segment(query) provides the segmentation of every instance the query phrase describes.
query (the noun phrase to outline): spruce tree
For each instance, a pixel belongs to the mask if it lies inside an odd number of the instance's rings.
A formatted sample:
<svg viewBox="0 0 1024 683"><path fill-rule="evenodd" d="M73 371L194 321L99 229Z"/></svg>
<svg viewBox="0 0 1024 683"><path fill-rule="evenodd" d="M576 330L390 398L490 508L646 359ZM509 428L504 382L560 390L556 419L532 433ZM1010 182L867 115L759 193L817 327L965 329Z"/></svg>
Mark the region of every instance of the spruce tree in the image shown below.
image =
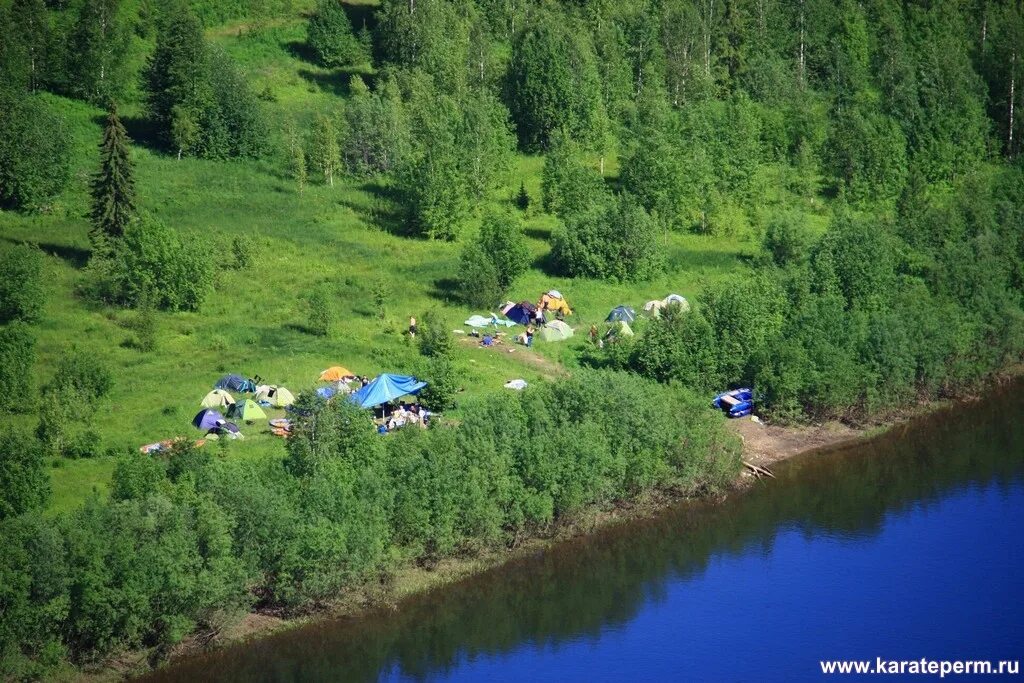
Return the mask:
<svg viewBox="0 0 1024 683"><path fill-rule="evenodd" d="M93 227L92 234L95 247L105 240L115 240L121 237L136 213L135 200L134 173L128 147L128 138L118 115L116 106L112 105L109 111L100 148L100 167L92 182L92 205L91 216Z"/></svg>

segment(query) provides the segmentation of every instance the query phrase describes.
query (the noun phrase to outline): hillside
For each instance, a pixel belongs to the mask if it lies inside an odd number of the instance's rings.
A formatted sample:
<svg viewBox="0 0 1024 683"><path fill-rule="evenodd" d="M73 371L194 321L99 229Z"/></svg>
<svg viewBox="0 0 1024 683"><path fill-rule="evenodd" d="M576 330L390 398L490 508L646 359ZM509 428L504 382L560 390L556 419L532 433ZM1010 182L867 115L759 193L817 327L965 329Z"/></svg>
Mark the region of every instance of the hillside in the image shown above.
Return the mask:
<svg viewBox="0 0 1024 683"><path fill-rule="evenodd" d="M1019 2L576 0L186 1L156 7L143 0L0 0L0 412L7 427L0 437L0 606L14 616L0 627L0 673L29 679L143 650L156 663L188 636L214 637L253 609L300 615L416 566L503 552L587 518L653 498L715 495L729 488L741 467L741 442L709 403L722 390L750 387L758 418L776 426L838 421L859 427L923 402L972 394L1024 359L1024 183L1019 56L1024 48L1024 13ZM217 379L230 372L287 387L298 396L287 442L260 423L241 425L245 439L195 445L191 420ZM362 375L415 374L431 384L419 398L436 415L431 427L378 434L369 412L313 393L320 371L337 364ZM576 336L566 341L481 348L461 323L511 300L536 302L552 288L565 295ZM641 307L672 292L686 297L599 345L588 338L615 306ZM178 437L178 445L151 456L139 447ZM522 393L502 388L514 377L530 383Z"/></svg>
<svg viewBox="0 0 1024 683"><path fill-rule="evenodd" d="M332 187L312 183L300 194L273 161L218 161L173 157L133 140L132 153L138 169L139 204L179 230L198 232L218 263L214 292L199 312L159 314L160 346L155 353L141 353L123 344L131 338L132 311L96 307L76 293L88 255L87 182L95 167L103 110L53 95L52 102L69 123L74 141L72 181L44 215L0 214L3 240L38 244L46 254L47 306L39 327L37 383L49 381L55 359L71 344L116 366L115 386L94 420L105 447L128 448L194 432L189 423L203 397L221 375L234 371L297 390L312 387L321 369L339 363L363 375L414 369L418 354L405 333L409 317L437 307L454 330L473 313L485 312L458 303L453 276L458 269L459 244L402 237L396 210L376 183L342 178ZM674 292L692 298L704 282L726 280L757 247L752 242L681 233L666 234L671 270L657 280L637 284L571 280L544 270L553 219L533 210L524 224L534 262L508 297L536 301L542 291L559 288L577 310L573 324L584 329L602 321L612 307L623 303L639 308L645 301ZM348 72L321 68L296 55L293 46L304 39L305 21L297 15L256 31L236 22L206 31L244 66L257 93L269 87L277 100L265 104L274 131L288 118L308 119L318 111L336 111L344 105ZM461 348L458 354L460 384L468 395L496 390L512 377L533 381L553 375L558 366L572 366L587 337L583 334L565 344L536 344L532 352ZM103 491L113 468L113 458L58 461L53 471L53 511L70 510L94 489ZM338 322L329 339L304 333L304 298L313 286L327 282ZM519 154L507 186L493 192L494 204L509 203L522 181L539 204L541 158ZM283 452L281 441L259 429L231 449L241 457ZM231 268L230 240L237 235L252 237L259 250L256 265L241 272ZM390 292L382 318L374 305L373 290L382 281ZM139 102L123 105L128 122L139 115ZM606 163L608 182L615 182L615 162ZM33 416L16 417L32 426ZM536 354L542 361L522 360Z"/></svg>

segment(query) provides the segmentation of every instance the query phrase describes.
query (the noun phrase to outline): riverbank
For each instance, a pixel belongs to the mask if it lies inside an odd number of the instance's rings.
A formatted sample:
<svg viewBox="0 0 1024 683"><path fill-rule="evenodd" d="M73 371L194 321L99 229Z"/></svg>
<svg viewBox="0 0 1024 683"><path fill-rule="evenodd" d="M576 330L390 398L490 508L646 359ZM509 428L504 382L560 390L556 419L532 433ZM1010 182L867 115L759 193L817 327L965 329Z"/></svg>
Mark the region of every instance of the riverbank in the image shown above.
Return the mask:
<svg viewBox="0 0 1024 683"><path fill-rule="evenodd" d="M592 533L599 529L657 515L687 498L673 491L654 491L628 504L605 510L592 510L569 522L556 525L545 537L527 539L513 548L485 551L470 557L444 558L429 566L404 565L379 581L350 591L304 615L286 616L269 610L248 613L216 634L200 633L187 638L169 652L133 651L106 662L99 668L84 675L85 680L103 681L142 675L151 669L158 657L162 666L172 666L176 661L201 652L268 636L277 632L301 627L312 622L343 618L357 618L382 611L401 609L402 602L412 597L438 589L513 561L541 553L559 543ZM807 427L779 427L753 421L749 419L730 421L729 427L743 439L743 460L766 466L809 451L827 448L859 439L869 432L834 423ZM748 487L754 477L743 469L728 491L720 496L719 503Z"/></svg>
<svg viewBox="0 0 1024 683"><path fill-rule="evenodd" d="M185 640L169 652L160 653L160 666L172 666L177 661L202 652L269 636L274 633L332 619L354 619L401 609L403 601L469 578L508 563L538 554L562 542L590 534L600 529L659 515L688 498L672 491L656 491L628 504L605 510L592 510L569 523L558 524L546 537L528 539L513 548L482 552L471 557L443 559L429 566L404 566L392 572L378 582L352 590L304 615L287 616L269 611L260 611L247 614L219 632L198 634ZM729 428L742 439L744 461L765 468L788 459L816 451L826 454L880 435L917 417L947 408L954 402L944 401L920 405L865 426L854 427L838 422L796 427L772 425L748 418L728 422ZM158 654L154 651L134 651L108 661L101 667L84 675L87 680L110 680L142 675L152 669ZM737 476L731 488L714 502L721 503L749 488L757 478L749 469L743 469Z"/></svg>

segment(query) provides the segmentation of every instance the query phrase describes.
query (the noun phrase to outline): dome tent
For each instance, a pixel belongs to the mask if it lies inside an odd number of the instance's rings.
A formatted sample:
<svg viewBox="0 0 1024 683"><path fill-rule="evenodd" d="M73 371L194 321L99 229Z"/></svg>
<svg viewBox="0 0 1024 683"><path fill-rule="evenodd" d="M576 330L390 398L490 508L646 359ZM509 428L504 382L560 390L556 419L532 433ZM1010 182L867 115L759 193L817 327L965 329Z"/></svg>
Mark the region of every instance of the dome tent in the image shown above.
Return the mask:
<svg viewBox="0 0 1024 683"><path fill-rule="evenodd" d="M620 305L613 309L606 318L606 322L615 322L620 321L628 323L634 321L636 317L635 311L631 307Z"/></svg>
<svg viewBox="0 0 1024 683"><path fill-rule="evenodd" d="M271 404L271 406L281 408L291 405L295 402L295 397L288 389L274 385L267 385L259 388L254 396L257 401L265 401Z"/></svg>
<svg viewBox="0 0 1024 683"><path fill-rule="evenodd" d="M555 320L548 323L543 327L539 331L541 338L548 342L556 342L565 340L573 336L574 332L573 328L563 321Z"/></svg>
<svg viewBox="0 0 1024 683"><path fill-rule="evenodd" d="M517 304L510 302L502 309L502 313L510 320L518 324L526 325L533 321L536 308L533 304L527 301L522 301Z"/></svg>
<svg viewBox="0 0 1024 683"><path fill-rule="evenodd" d="M201 407L213 409L225 409L234 404L235 400L228 392L222 389L214 389L207 394L201 402Z"/></svg>
<svg viewBox="0 0 1024 683"><path fill-rule="evenodd" d="M228 412L228 417L249 421L260 419L268 419L261 407L254 401L250 399L246 399L233 405Z"/></svg>
<svg viewBox="0 0 1024 683"><path fill-rule="evenodd" d="M193 426L202 431L206 431L224 423L225 419L221 413L215 410L209 409L203 409L192 420Z"/></svg>

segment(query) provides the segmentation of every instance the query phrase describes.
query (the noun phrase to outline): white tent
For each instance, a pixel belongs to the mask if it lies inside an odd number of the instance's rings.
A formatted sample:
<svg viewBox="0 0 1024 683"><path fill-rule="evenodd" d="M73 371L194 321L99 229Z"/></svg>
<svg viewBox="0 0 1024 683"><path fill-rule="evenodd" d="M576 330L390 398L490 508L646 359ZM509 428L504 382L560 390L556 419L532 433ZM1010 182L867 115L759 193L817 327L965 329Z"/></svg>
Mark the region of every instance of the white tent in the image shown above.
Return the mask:
<svg viewBox="0 0 1024 683"><path fill-rule="evenodd" d="M295 398L293 394L285 388L272 385L264 385L259 387L255 395L256 401L266 401L274 407L286 407L295 403Z"/></svg>

